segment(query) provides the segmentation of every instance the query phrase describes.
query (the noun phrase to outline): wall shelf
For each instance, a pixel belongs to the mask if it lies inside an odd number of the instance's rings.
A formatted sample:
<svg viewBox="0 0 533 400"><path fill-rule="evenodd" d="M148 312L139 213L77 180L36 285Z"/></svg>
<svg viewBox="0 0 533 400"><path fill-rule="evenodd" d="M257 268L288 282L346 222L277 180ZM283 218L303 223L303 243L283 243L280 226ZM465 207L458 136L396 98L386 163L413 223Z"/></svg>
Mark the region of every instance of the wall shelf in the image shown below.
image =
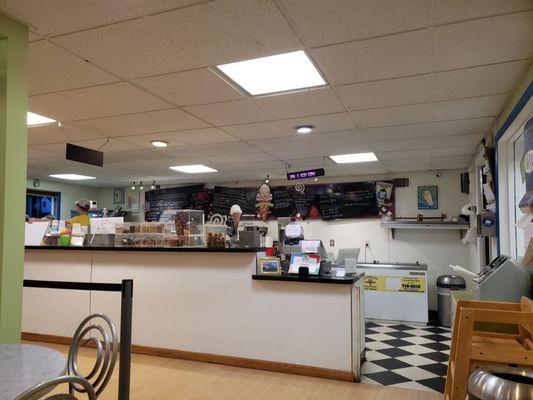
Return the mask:
<svg viewBox="0 0 533 400"><path fill-rule="evenodd" d="M392 220L390 221L382 221L380 226L391 230L392 239L394 239L396 229L407 229L430 230L458 230L460 233L461 240L465 231L470 228L469 224L465 221L443 221L433 220L421 221L399 220Z"/></svg>

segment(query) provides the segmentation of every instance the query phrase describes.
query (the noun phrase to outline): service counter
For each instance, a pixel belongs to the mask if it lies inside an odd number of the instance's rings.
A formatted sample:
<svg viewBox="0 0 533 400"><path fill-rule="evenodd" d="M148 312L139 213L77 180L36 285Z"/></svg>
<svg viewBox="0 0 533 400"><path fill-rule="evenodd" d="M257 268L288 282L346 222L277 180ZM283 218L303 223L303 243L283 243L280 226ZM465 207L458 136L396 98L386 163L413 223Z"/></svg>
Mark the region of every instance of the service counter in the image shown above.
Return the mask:
<svg viewBox="0 0 533 400"><path fill-rule="evenodd" d="M352 381L359 380L360 363L364 346L364 329L363 280L361 276L344 279L320 277L304 280L290 276L268 277L260 275L252 278L256 271L256 249L152 248L75 248L27 247L25 254L25 279L57 281L119 283L124 279L133 279L133 352L149 354ZM72 336L78 323L90 313L101 312L108 314L118 326L120 318L120 293L24 288L23 309L23 337L29 339L62 342Z"/></svg>

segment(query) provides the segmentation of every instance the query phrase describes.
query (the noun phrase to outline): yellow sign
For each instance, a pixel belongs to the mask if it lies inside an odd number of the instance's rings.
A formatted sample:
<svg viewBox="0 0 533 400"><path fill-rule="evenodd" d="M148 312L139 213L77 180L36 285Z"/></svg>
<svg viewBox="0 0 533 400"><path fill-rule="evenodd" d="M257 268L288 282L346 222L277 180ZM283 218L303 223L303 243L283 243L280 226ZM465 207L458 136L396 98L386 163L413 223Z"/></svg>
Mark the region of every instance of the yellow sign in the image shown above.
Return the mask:
<svg viewBox="0 0 533 400"><path fill-rule="evenodd" d="M384 276L365 276L364 281L365 286L365 290L368 290L381 291L385 290L385 281L386 277Z"/></svg>
<svg viewBox="0 0 533 400"><path fill-rule="evenodd" d="M426 292L426 279L423 277L401 277L401 286L399 291L408 292Z"/></svg>
<svg viewBox="0 0 533 400"><path fill-rule="evenodd" d="M399 292L417 292L422 293L426 291L426 277L398 277L376 276L370 275L364 277L364 284L365 290L376 291Z"/></svg>

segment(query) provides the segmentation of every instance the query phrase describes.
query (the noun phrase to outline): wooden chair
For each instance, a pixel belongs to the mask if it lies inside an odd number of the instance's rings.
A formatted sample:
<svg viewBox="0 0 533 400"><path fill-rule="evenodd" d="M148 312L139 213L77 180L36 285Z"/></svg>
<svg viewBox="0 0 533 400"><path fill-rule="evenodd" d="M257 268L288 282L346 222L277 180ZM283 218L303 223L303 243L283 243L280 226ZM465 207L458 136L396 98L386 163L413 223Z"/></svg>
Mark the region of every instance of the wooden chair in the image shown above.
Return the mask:
<svg viewBox="0 0 533 400"><path fill-rule="evenodd" d="M458 301L453 331L444 397L445 400L464 400L467 393L468 378L473 370L485 364L515 364L525 366L533 366L533 301L523 296L520 303L507 303L476 301ZM503 324L511 324L517 327L516 334L491 332L478 328L480 323Z"/></svg>

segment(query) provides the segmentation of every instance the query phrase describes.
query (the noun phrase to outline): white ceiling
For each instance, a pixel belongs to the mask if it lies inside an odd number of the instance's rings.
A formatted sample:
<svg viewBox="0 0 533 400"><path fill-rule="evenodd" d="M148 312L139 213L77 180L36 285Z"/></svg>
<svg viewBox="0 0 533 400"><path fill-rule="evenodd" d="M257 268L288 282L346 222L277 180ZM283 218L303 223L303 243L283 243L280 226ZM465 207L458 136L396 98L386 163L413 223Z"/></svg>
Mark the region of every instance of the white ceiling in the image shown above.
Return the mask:
<svg viewBox="0 0 533 400"><path fill-rule="evenodd" d="M29 75L29 110L62 121L64 127L48 126L28 129L28 176L44 178L53 173L79 173L97 176L92 185L107 186L137 181L169 183L202 181L211 182L254 180L266 177L283 178L288 163L294 169L326 166L327 174L341 176L466 167L479 140L491 126L533 56L533 0L213 0L94 0L90 2L69 0L0 0L0 11L30 26ZM274 96L250 98L214 73L214 65L292 51L304 48L329 82L324 88ZM99 168L64 160L64 149L66 141L105 151L105 167ZM330 154L375 151L380 162L338 166L323 158ZM217 174L194 176L172 172L168 166L200 162L220 170ZM315 133L298 137L293 127L302 124L316 125ZM170 142L167 149L154 149L149 143L156 138Z"/></svg>

